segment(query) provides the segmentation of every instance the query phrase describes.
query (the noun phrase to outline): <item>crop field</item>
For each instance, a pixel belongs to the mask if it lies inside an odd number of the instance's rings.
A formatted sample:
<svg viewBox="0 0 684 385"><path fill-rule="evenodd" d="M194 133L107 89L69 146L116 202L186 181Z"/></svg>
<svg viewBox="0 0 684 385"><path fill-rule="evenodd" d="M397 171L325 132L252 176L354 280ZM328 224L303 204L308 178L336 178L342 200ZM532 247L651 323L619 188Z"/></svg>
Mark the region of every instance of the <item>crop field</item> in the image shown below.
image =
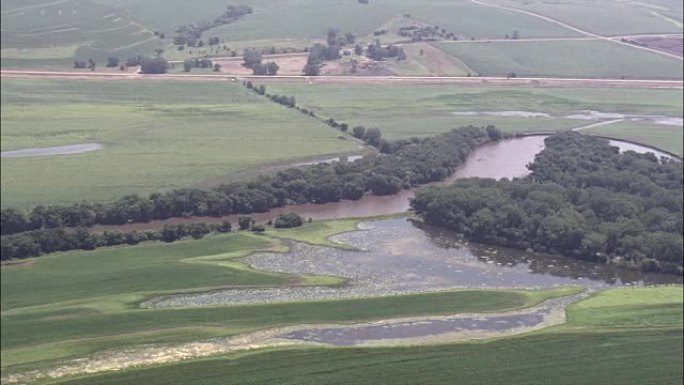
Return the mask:
<svg viewBox="0 0 684 385"><path fill-rule="evenodd" d="M560 2L548 2L540 0L527 1L517 0L495 0L494 3L530 11L562 21L579 28L592 32L609 36L648 33L682 33L682 2L677 0L622 1L618 2L607 0L572 0Z"/></svg>
<svg viewBox="0 0 684 385"><path fill-rule="evenodd" d="M525 77L545 76L558 77L609 78L681 79L683 71L681 60L605 41L517 41L512 40L496 42L437 43L438 47L457 57L481 76L505 76L509 74Z"/></svg>
<svg viewBox="0 0 684 385"><path fill-rule="evenodd" d="M505 132L547 132L578 127L593 122L565 118L565 116L588 110L627 114L647 114L680 117L683 103L680 90L584 88L483 87L471 86L465 87L430 85L394 85L382 84L360 85L312 84L306 85L286 84L268 85L275 92L295 96L300 104L326 117L332 117L340 122L347 122L350 126L361 125L380 128L386 138L401 138L431 135L464 125L483 125L494 124ZM645 133L644 143L656 146L664 145L663 141L654 140L647 134L654 129L667 134L666 139L672 143L681 143L681 128L652 124L642 126L636 131ZM519 116L495 116L471 115L482 111L501 111L522 112ZM528 112L549 114L549 117L522 117Z"/></svg>
<svg viewBox="0 0 684 385"><path fill-rule="evenodd" d="M49 66L69 66L73 58L86 59L92 57L103 59L110 55L126 57L141 53L150 53L160 44L152 32L116 8L86 1L68 0L55 2L46 0L34 1L28 4L24 1L11 0L3 3L1 21L3 26L2 49L3 67L12 66Z"/></svg>
<svg viewBox="0 0 684 385"><path fill-rule="evenodd" d="M512 290L508 291L472 290L361 299L190 309L139 309L136 304L148 297L177 292L207 291L215 288L296 285L332 285L340 283L338 278L315 276L298 276L259 272L249 268L237 259L257 250L283 251L287 249L281 238L303 240L310 243L327 244L328 235L356 228L357 220L312 223L295 230L269 230L265 236L244 234L214 235L198 241L183 241L171 244L153 243L130 247L109 248L90 252L61 253L2 267L2 368L4 374L31 368L39 368L55 360L82 356L106 349L137 346L141 344L190 341L217 336L228 336L281 325L332 322L346 322L415 315L506 311L535 305L548 298L576 293L577 288L562 288L534 291Z"/></svg>
<svg viewBox="0 0 684 385"><path fill-rule="evenodd" d="M199 4L180 1L142 0L70 0L55 2L47 0L39 0L29 3L13 0L3 4L2 22L3 26L2 49L3 67L58 68L68 67L74 58L86 59L92 57L103 60L110 56L125 58L138 54L151 55L156 47L163 47L172 59L184 58L187 51L178 54L171 41L174 31L181 26L213 19L222 13L226 3L218 0L205 0ZM291 0L277 3L261 0L251 0L239 3L253 6L254 12L235 22L205 31L204 38L218 36L233 49L241 50L246 47L260 47L281 46L303 48L312 44L312 39L323 39L328 28L333 27L373 40L372 33L392 20L408 15L420 21L445 28L463 38L499 38L516 30L528 37L553 37L576 36L576 32L530 16L479 5L466 1L431 0L427 2L414 0L377 0L364 5L353 1L343 2L332 0ZM166 39L161 39L152 32L164 34ZM462 16L455 20L454 13Z"/></svg>
<svg viewBox="0 0 684 385"><path fill-rule="evenodd" d="M187 383L207 385L216 384L376 384L380 383L407 384L421 383L429 372L431 384L492 384L496 383L519 384L673 384L680 383L683 374L681 362L684 357L682 345L682 287L661 287L657 288L618 289L602 292L568 308L568 323L526 335L473 343L403 348L309 348L270 350L193 361L171 365L108 374L61 382L67 385L144 383L148 384Z"/></svg>
<svg viewBox="0 0 684 385"><path fill-rule="evenodd" d="M639 122L622 122L603 126L595 127L587 129L583 133L626 140L638 143L642 143L671 152L680 156L684 155L684 134L682 126L672 126L653 124L647 124Z"/></svg>
<svg viewBox="0 0 684 385"><path fill-rule="evenodd" d="M255 4L255 13L238 22L211 30L206 33L234 41L284 37L317 38L323 37L329 26L336 27L346 31L351 31L360 36L368 35L394 17L407 13L413 18L444 28L462 37L494 38L503 36L517 30L528 36L541 37L576 36L576 33L542 20L508 11L485 7L465 1L432 0L428 1L402 0L384 0L372 1L366 5L354 2L299 0L261 8ZM453 14L462 16L454 19Z"/></svg>
<svg viewBox="0 0 684 385"><path fill-rule="evenodd" d="M402 61L393 61L389 62L388 68L397 75L406 76L466 76L475 72L457 58L435 47L434 45L426 43L418 43L404 46L404 51L407 55L407 59Z"/></svg>
<svg viewBox="0 0 684 385"><path fill-rule="evenodd" d="M87 153L47 157L4 158L2 162L2 205L24 207L32 205L80 200L106 201L130 193L147 193L204 182L255 166L320 155L358 151L359 144L336 131L304 115L261 98L240 85L226 82L98 81L11 80L2 80L2 150L95 142L103 144L102 150Z"/></svg>

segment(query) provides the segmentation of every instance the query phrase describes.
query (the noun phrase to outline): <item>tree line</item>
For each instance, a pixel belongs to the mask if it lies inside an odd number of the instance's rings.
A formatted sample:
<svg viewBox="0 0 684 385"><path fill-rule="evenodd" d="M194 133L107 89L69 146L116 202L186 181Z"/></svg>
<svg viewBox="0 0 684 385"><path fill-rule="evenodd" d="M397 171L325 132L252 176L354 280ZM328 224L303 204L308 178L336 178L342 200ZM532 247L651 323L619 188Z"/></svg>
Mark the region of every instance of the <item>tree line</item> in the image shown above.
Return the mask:
<svg viewBox="0 0 684 385"><path fill-rule="evenodd" d="M492 139L492 130L469 126L428 138L414 138L392 142L394 153L370 155L353 162L335 162L282 170L273 175L263 175L253 180L222 185L208 190L184 188L162 193L154 193L147 196L129 195L110 203L94 203L84 202L68 205L37 206L26 212L8 207L0 211L0 230L3 236L28 231L66 227L89 227L97 224L116 225L177 217L200 216L218 216L264 212L291 204L336 202L342 200L359 200L364 194L387 195L394 194L405 188L442 180L451 175L456 167L463 163L469 153L477 146Z"/></svg>
<svg viewBox="0 0 684 385"><path fill-rule="evenodd" d="M254 11L250 6L244 5L228 5L222 14L212 20L207 20L182 26L175 31L176 34L173 39L173 43L178 46L182 46L187 45L191 47L198 45L198 42L201 42L201 37L204 32L210 29L231 23L246 15L250 14ZM214 39L210 38L210 43L218 44L218 38Z"/></svg>
<svg viewBox="0 0 684 385"><path fill-rule="evenodd" d="M525 178L511 181L473 178L460 180L448 187L432 187L419 191L411 203L412 208L429 224L444 227L459 233L472 241L548 253L552 253L589 261L611 263L648 271L682 274L683 257L683 188L684 178L681 163L657 159L653 154L621 153L605 140L573 133L563 133L546 138L546 147L529 166L532 174Z"/></svg>
<svg viewBox="0 0 684 385"><path fill-rule="evenodd" d="M143 242L154 241L172 242L189 237L196 239L200 239L213 232L220 233L227 233L232 231L232 225L229 220L221 223L166 224L161 230L152 230L123 232L118 230L109 230L101 232L91 232L84 228L63 228L45 229L30 231L18 234L2 236L0 247L0 256L2 260L19 259L27 258L60 251L83 250L93 250L99 247L105 247L123 245L136 245ZM294 213L280 215L274 222L269 220L268 224L276 228L292 228L302 226L304 222L300 216ZM265 226L256 224L249 215L237 218L240 230L247 230L258 233L265 231Z"/></svg>

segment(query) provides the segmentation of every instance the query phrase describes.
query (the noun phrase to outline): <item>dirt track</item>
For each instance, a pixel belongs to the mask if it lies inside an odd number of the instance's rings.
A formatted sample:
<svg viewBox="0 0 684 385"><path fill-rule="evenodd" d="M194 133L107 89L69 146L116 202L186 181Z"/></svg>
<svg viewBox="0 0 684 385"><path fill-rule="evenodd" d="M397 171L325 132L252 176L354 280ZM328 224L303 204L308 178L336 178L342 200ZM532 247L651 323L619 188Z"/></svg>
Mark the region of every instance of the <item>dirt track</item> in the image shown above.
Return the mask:
<svg viewBox="0 0 684 385"><path fill-rule="evenodd" d="M570 87L582 86L595 87L669 88L674 89L682 89L684 83L680 80L619 79L558 78L549 77L529 78L481 77L457 77L437 76L433 77L417 76L325 76L311 77L298 75L284 76L266 76L215 74L174 74L148 75L131 73L101 72L51 71L9 70L0 70L0 78L77 79L116 80L165 80L188 81L226 81L257 80L267 83L309 83L392 84L429 84L515 86L537 86Z"/></svg>

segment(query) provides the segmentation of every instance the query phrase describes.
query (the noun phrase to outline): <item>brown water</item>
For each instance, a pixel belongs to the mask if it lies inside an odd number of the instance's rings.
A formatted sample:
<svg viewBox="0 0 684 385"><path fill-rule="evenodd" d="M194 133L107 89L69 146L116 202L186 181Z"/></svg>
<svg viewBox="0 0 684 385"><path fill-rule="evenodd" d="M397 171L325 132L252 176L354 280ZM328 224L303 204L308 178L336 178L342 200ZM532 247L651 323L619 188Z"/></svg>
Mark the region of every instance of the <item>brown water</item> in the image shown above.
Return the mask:
<svg viewBox="0 0 684 385"><path fill-rule="evenodd" d="M473 151L462 166L458 168L454 174L439 184L447 184L463 178L476 177L498 179L524 177L530 173L526 166L533 161L536 154L543 150L546 136L539 135L510 139L484 144ZM357 201L344 201L322 204L309 204L293 205L274 209L266 213L248 214L259 223L264 223L284 213L295 212L302 217L317 220L362 217L379 216L404 212L410 208L410 200L414 195L416 189L408 189L391 196L376 196L368 195ZM210 217L173 218L145 223L136 223L119 226L96 226L93 230L103 230L115 228L125 231L160 228L167 224L202 222L217 223L226 220L236 223L240 215L233 215L218 218ZM646 147L621 141L611 140L611 144L625 150L633 150L639 152L654 152L658 157L665 154Z"/></svg>
<svg viewBox="0 0 684 385"><path fill-rule="evenodd" d="M532 161L535 155L543 149L544 136L530 136L484 144L473 151L462 166L450 177L441 183L451 183L457 179L471 177L496 178L505 178L522 177L530 173L525 166ZM344 201L321 204L305 204L288 206L274 209L266 213L254 213L249 215L259 223L268 221L284 213L295 212L304 218L311 218L317 220L377 216L404 212L410 208L409 200L414 196L415 189L401 190L398 194L390 196L376 196L368 195L357 201ZM109 228L116 228L124 231L160 228L167 224L190 223L199 221L195 216L188 218L173 218L145 223L136 223L119 226L96 226L94 230L105 230ZM239 215L232 215L219 218L203 217L200 221L217 223L226 220L236 223Z"/></svg>

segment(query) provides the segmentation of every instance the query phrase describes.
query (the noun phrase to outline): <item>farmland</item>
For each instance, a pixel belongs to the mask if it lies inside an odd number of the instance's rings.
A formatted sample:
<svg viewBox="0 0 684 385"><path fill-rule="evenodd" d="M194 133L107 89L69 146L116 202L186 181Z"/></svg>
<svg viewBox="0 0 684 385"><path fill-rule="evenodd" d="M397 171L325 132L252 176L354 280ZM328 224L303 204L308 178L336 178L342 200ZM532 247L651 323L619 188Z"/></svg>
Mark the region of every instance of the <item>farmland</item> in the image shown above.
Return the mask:
<svg viewBox="0 0 684 385"><path fill-rule="evenodd" d="M682 96L678 90L638 89L516 87L460 87L432 85L349 85L327 84L296 85L291 84L270 85L275 92L296 96L298 102L322 115L332 117L341 122L379 127L387 138L401 138L430 135L466 124L484 125L493 124L503 131L511 133L521 132L530 133L569 129L593 123L589 121L570 119L564 117L588 110L625 114L648 115L681 116ZM679 153L682 134L681 126L630 123L632 127L632 140ZM630 139L617 128L611 131L610 125L585 132ZM479 111L521 111L522 115L497 116L473 114ZM550 116L525 117L525 112L544 113Z"/></svg>
<svg viewBox="0 0 684 385"><path fill-rule="evenodd" d="M255 166L326 154L357 151L360 145L332 129L299 113L267 101L250 92L240 85L223 82L134 82L22 80L4 79L2 83L2 150L93 142L101 143L104 147L99 151L55 158L45 157L2 159L2 205L26 207L33 204L63 202L75 199L108 200L130 193L144 193L200 183Z"/></svg>
<svg viewBox="0 0 684 385"><path fill-rule="evenodd" d="M95 57L102 58L108 55L119 55L123 57L149 52L159 45L158 38L154 36L153 32L115 8L86 1L67 0L58 2L42 1L26 6L24 1L3 1L2 23L3 27L2 42L3 67L8 65L33 66L69 66L75 57Z"/></svg>
<svg viewBox="0 0 684 385"><path fill-rule="evenodd" d="M51 360L82 356L107 349L137 346L146 343L163 343L189 341L217 336L228 336L270 327L303 323L346 322L428 314L440 314L505 311L532 306L547 298L575 293L573 288L536 291L507 291L473 290L362 299L187 309L142 309L137 306L140 301L153 296L178 292L192 292L229 287L313 285L336 285L340 280L332 277L288 275L251 270L239 259L257 250L284 251L288 249L281 239L300 239L311 243L326 244L329 235L356 228L357 220L312 223L298 230L270 230L265 237L242 233L212 236L198 241L186 241L169 244L154 243L131 247L102 249L97 251L60 253L16 265L2 266L2 348L3 374L48 365Z"/></svg>
<svg viewBox="0 0 684 385"><path fill-rule="evenodd" d="M93 57L103 60L112 55L125 58L138 54L151 54L157 47L168 51L171 58L183 58L187 54L177 52L171 41L174 30L183 25L212 19L222 12L226 2L212 0L203 2L203 6L180 1L149 1L133 0L119 1L105 0L53 2L42 0L28 6L18 1L3 3L3 67L68 68L72 59ZM379 0L366 5L351 2L299 0L278 4L257 0L243 2L253 7L254 13L235 22L208 30L205 37L217 36L233 49L241 50L250 47L272 47L303 48L322 38L329 27L336 27L372 41L374 31L405 13L425 22L439 25L463 37L492 38L501 37L515 30L524 31L526 36L542 37L575 36L576 33L542 20L508 11L489 8L467 2L456 3L444 0L431 0L429 6L410 0L395 1ZM466 16L456 22L450 15L455 13Z"/></svg>
<svg viewBox="0 0 684 385"><path fill-rule="evenodd" d="M486 76L505 76L509 74L526 77L539 76L597 78L635 78L682 79L682 65L681 60L661 56L655 53L639 51L633 48L605 41L589 41L515 41L463 43L438 43L438 47L457 57L479 74Z"/></svg>
<svg viewBox="0 0 684 385"><path fill-rule="evenodd" d="M653 146L681 156L684 154L683 145L681 139L684 135L682 131L682 126L669 126L650 124L646 124L638 122L622 122L604 126L587 129L584 133L626 140L638 143L645 143Z"/></svg>
<svg viewBox="0 0 684 385"><path fill-rule="evenodd" d="M282 384L320 383L333 384L373 384L380 383L413 384L424 380L428 367L431 383L452 383L456 377L459 384L501 383L610 384L677 384L682 376L682 287L611 290L571 306L568 310L569 323L529 335L483 342L425 347L329 349L314 348L278 350L208 359L155 368L135 370L63 382L61 384L124 384L138 382L162 384L192 375L192 384L259 384L277 381Z"/></svg>
<svg viewBox="0 0 684 385"><path fill-rule="evenodd" d="M2 0L0 108L1 259L0 270L0 384L5 385L233 385L471 385L675 385L684 377L684 266L682 250L682 158L684 154L682 38L684 18L681 0L55 0Z"/></svg>
<svg viewBox="0 0 684 385"><path fill-rule="evenodd" d="M509 0L497 0L493 3L533 12L569 23L575 26L595 33L612 36L646 33L662 33L666 32L677 33L682 33L682 2L675 0L653 0L644 2L634 1L615 2L604 0L597 1L583 0L574 0L559 2Z"/></svg>

